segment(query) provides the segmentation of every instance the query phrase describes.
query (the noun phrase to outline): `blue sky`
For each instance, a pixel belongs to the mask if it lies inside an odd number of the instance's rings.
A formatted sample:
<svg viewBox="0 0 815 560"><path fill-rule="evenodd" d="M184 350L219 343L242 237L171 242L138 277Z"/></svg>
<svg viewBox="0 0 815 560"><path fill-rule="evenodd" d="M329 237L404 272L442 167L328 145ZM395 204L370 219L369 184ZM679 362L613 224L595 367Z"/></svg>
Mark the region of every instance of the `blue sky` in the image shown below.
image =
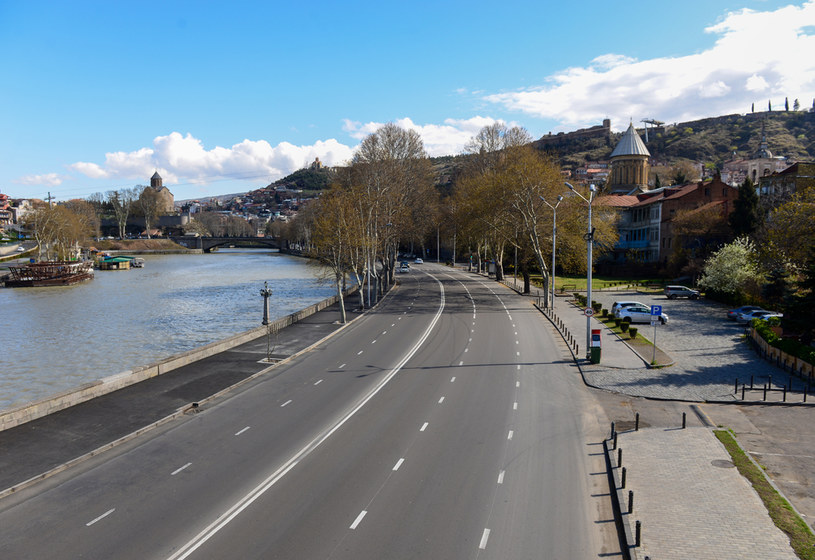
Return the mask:
<svg viewBox="0 0 815 560"><path fill-rule="evenodd" d="M0 89L0 191L14 198L44 198L50 191L59 201L146 183L157 169L178 200L249 190L263 186L319 158L330 165L346 162L363 136L390 121L420 132L430 155L456 154L480 127L499 120L526 127L533 136L594 125L608 117L617 131L646 117L672 122L749 110L752 102L764 110L769 99L779 109L787 96L811 108L815 90L815 2L685 0L681 3L633 0L625 3L520 1L423 2L340 1L285 2L109 2L0 0L0 61L3 79Z"/></svg>

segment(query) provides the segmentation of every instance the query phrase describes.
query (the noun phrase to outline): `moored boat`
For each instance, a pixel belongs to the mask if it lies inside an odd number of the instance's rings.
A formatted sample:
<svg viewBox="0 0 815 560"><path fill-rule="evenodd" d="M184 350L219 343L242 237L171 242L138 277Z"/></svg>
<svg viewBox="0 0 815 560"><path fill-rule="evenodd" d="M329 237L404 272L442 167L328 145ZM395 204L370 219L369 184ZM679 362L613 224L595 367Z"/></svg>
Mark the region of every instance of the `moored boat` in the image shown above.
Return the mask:
<svg viewBox="0 0 815 560"><path fill-rule="evenodd" d="M5 281L5 287L36 287L69 285L92 279L94 275L92 261L42 261L18 266L9 266L10 277Z"/></svg>

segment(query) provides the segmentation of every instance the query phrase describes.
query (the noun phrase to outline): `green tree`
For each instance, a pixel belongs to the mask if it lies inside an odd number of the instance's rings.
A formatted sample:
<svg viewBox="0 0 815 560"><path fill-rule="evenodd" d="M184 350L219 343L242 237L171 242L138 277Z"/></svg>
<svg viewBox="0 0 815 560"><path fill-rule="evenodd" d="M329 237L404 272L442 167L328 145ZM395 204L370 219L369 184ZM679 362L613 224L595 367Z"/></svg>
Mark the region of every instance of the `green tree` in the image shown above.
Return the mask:
<svg viewBox="0 0 815 560"><path fill-rule="evenodd" d="M789 111L789 104L788 99L789 98L785 97L785 111Z"/></svg>
<svg viewBox="0 0 815 560"><path fill-rule="evenodd" d="M753 184L749 177L739 186L738 192L738 196L734 204L734 209L729 218L729 222L735 236L737 237L751 235L761 224L761 213L759 205L759 199Z"/></svg>
<svg viewBox="0 0 815 560"><path fill-rule="evenodd" d="M755 247L747 237L740 237L717 251L706 260L702 277L699 283L702 287L709 291L738 298L746 296L757 298L763 281L763 276L757 263Z"/></svg>
<svg viewBox="0 0 815 560"><path fill-rule="evenodd" d="M798 99L796 98L794 101L793 106L793 110L795 111L799 111L800 109L800 103Z"/></svg>

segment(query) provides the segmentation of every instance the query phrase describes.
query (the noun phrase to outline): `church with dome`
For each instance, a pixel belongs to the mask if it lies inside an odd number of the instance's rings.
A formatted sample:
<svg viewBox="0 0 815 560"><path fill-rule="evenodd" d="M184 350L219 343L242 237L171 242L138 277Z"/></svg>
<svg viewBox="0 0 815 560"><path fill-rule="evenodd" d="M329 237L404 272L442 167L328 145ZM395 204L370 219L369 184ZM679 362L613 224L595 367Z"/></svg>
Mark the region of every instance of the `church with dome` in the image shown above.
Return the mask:
<svg viewBox="0 0 815 560"><path fill-rule="evenodd" d="M649 190L648 183L650 153L637 132L632 122L610 155L611 168L605 190L606 194L635 195Z"/></svg>

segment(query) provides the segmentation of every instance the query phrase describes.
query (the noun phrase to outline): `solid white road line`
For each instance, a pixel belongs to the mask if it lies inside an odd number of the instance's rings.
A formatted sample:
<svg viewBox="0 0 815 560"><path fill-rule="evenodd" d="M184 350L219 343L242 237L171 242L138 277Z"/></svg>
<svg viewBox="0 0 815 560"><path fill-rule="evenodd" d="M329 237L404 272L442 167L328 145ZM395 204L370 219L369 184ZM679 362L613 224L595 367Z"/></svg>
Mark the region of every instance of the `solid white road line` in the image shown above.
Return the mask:
<svg viewBox="0 0 815 560"><path fill-rule="evenodd" d="M282 406L280 407L284 407L286 406L292 402L292 400L289 400L284 403L280 405Z"/></svg>
<svg viewBox="0 0 815 560"><path fill-rule="evenodd" d="M245 427L234 434L236 436L238 436L250 429L250 426L247 426Z"/></svg>
<svg viewBox="0 0 815 560"><path fill-rule="evenodd" d="M501 470L498 477L497 484L503 484L505 474L505 470Z"/></svg>
<svg viewBox="0 0 815 560"><path fill-rule="evenodd" d="M367 512L366 510L362 510L361 512L354 521L350 527L350 529L355 530L365 516L366 516Z"/></svg>
<svg viewBox="0 0 815 560"><path fill-rule="evenodd" d="M428 426L430 424L427 422L425 422L420 429L421 432L424 432Z"/></svg>
<svg viewBox="0 0 815 560"><path fill-rule="evenodd" d="M397 471L404 461L404 458L400 458L394 466L392 470L395 471Z"/></svg>
<svg viewBox="0 0 815 560"><path fill-rule="evenodd" d="M485 528L483 532L481 540L479 545L479 549L485 549L487 544L488 539L490 534L490 530L491 529Z"/></svg>
<svg viewBox="0 0 815 560"><path fill-rule="evenodd" d="M96 523L102 519L108 516L114 512L116 508L113 508L87 523L86 524L87 527L89 527Z"/></svg>
<svg viewBox="0 0 815 560"><path fill-rule="evenodd" d="M436 280L440 290L440 305L435 315L422 335L408 353L402 359L370 392L367 396L338 421L312 440L286 462L246 495L179 549L167 560L184 560L277 483L301 461L328 439L372 399L404 366L418 351L427 339L439 320L443 312L445 304L445 296L444 287L440 281Z"/></svg>
<svg viewBox="0 0 815 560"><path fill-rule="evenodd" d="M315 386L318 385L324 381L321 379L319 380L314 383Z"/></svg>
<svg viewBox="0 0 815 560"><path fill-rule="evenodd" d="M173 476L177 474L190 466L191 466L191 462L189 462L184 465L180 467L171 473L171 476Z"/></svg>

